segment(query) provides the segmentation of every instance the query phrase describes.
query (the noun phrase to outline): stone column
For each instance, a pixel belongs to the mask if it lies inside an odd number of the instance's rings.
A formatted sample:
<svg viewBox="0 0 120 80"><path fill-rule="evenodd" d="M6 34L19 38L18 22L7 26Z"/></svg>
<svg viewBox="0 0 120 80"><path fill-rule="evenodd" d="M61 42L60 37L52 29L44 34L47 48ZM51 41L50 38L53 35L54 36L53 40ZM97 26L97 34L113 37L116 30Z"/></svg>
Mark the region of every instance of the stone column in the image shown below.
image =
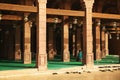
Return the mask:
<svg viewBox="0 0 120 80"><path fill-rule="evenodd" d="M15 26L15 60L21 60L21 40L20 42L21 38L21 34L20 27Z"/></svg>
<svg viewBox="0 0 120 80"><path fill-rule="evenodd" d="M101 54L101 58L104 58L105 56L105 32L103 30L101 33L101 50L102 50Z"/></svg>
<svg viewBox="0 0 120 80"><path fill-rule="evenodd" d="M105 56L109 55L108 42L108 33L105 33Z"/></svg>
<svg viewBox="0 0 120 80"><path fill-rule="evenodd" d="M76 51L75 47L75 43L76 39L75 41L76 38L75 33L75 29L72 34L72 42L73 40L72 49L73 49L72 52L73 56L77 57L76 56L76 52L75 54Z"/></svg>
<svg viewBox="0 0 120 80"><path fill-rule="evenodd" d="M38 0L38 4L37 5L38 9L37 24L37 56L36 60L37 58L36 63L36 67L37 67L39 71L44 70L48 69L47 68L47 61L46 46L46 6L47 0Z"/></svg>
<svg viewBox="0 0 120 80"><path fill-rule="evenodd" d="M79 50L82 50L82 31L80 26L78 26L76 30L76 54L78 55Z"/></svg>
<svg viewBox="0 0 120 80"><path fill-rule="evenodd" d="M49 27L48 25L48 35L47 33L48 37L48 58L49 60L53 60L55 55L56 55L55 51L54 50L54 27L50 25Z"/></svg>
<svg viewBox="0 0 120 80"><path fill-rule="evenodd" d="M31 39L30 41L31 33L31 25L33 24L29 24L32 22L28 21L28 14L25 14L24 17L25 17L24 20L24 49L23 53L24 51L23 55L24 53L23 60L24 64L30 64L31 62Z"/></svg>
<svg viewBox="0 0 120 80"><path fill-rule="evenodd" d="M64 38L63 42L64 46L62 47L64 47L63 50L64 48L63 53L63 62L69 62L70 60L69 46L69 24L68 23L64 23L63 26L63 38L64 36L63 40ZM64 20L68 19L67 15L66 17L65 15L64 17L63 21Z"/></svg>
<svg viewBox="0 0 120 80"><path fill-rule="evenodd" d="M86 63L87 68L93 68L94 64L93 55L93 43L92 28L92 9L94 1L95 0L84 0L85 4L85 16L83 30L83 41L84 41L83 45L84 43L83 47L84 51L83 49L84 60L83 58L85 65Z"/></svg>
<svg viewBox="0 0 120 80"><path fill-rule="evenodd" d="M28 17L30 13L24 13L24 38L22 39L24 39L23 43L24 41L23 48L23 63L26 64L30 64L31 62L31 32L32 22L28 20ZM32 6L33 4L32 0L27 1L27 0L23 1L20 2L20 3L25 5Z"/></svg>
<svg viewBox="0 0 120 80"><path fill-rule="evenodd" d="M95 51L96 57L95 55L96 60L101 60L101 56L99 55L101 55L100 44L100 23L97 19L96 23L97 22L96 26L95 29L96 27L95 31L95 35L96 39L95 37L96 43L95 47L97 47L95 49L97 50Z"/></svg>

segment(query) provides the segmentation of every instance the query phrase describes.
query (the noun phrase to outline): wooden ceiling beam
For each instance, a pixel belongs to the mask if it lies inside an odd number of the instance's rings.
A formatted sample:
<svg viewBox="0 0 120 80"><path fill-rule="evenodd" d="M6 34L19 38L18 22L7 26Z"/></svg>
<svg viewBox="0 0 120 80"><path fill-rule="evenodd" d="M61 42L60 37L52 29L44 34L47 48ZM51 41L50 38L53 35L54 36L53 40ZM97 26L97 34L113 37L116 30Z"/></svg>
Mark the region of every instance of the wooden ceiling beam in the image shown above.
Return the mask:
<svg viewBox="0 0 120 80"><path fill-rule="evenodd" d="M114 31L110 32L111 33L117 34L115 33L117 32L112 32ZM120 34L120 30L119 32L116 33Z"/></svg>
<svg viewBox="0 0 120 80"><path fill-rule="evenodd" d="M1 19L4 20L19 20L17 21L22 20L22 17L21 16L13 15L2 15Z"/></svg>
<svg viewBox="0 0 120 80"><path fill-rule="evenodd" d="M54 15L67 16L76 16L83 17L84 15L84 11L77 11L69 10L57 9L53 9L47 8L47 9L46 13L50 15Z"/></svg>
<svg viewBox="0 0 120 80"><path fill-rule="evenodd" d="M36 13L37 11L37 7L32 6L20 5L12 4L0 3L0 10L16 11L25 12L32 12ZM69 16L73 16L84 17L85 16L85 12L83 11L77 11L71 10L57 9L53 9L47 8L47 9L46 13L50 15L54 15ZM93 18L108 19L115 19L120 20L120 15L116 14L112 14L98 13L93 13L92 16L93 14Z"/></svg>
<svg viewBox="0 0 120 80"><path fill-rule="evenodd" d="M115 30L120 31L120 28L115 29L117 28L107 28L107 30L115 31L117 31Z"/></svg>
<svg viewBox="0 0 120 80"><path fill-rule="evenodd" d="M18 21L23 20L23 17L16 15L2 15L1 19L4 20L13 20ZM50 23L54 23L55 21L55 19L53 18L47 18L47 22ZM62 22L62 20L60 19L58 19L58 23Z"/></svg>
<svg viewBox="0 0 120 80"><path fill-rule="evenodd" d="M47 18L47 23L55 23L55 19L53 18ZM63 21L60 19L58 19L58 23L61 23Z"/></svg>
<svg viewBox="0 0 120 80"><path fill-rule="evenodd" d="M20 5L12 4L0 3L0 10L3 10L14 11L27 12L37 12L37 7L32 6Z"/></svg>
<svg viewBox="0 0 120 80"><path fill-rule="evenodd" d="M85 15L84 11L80 11L68 10L57 9L53 9L47 8L47 12L46 13L50 15L55 15L68 16L73 16L84 17ZM116 14L112 14L98 13L93 13L92 16L93 14L93 18L107 19L115 19L119 20L120 19L120 15Z"/></svg>

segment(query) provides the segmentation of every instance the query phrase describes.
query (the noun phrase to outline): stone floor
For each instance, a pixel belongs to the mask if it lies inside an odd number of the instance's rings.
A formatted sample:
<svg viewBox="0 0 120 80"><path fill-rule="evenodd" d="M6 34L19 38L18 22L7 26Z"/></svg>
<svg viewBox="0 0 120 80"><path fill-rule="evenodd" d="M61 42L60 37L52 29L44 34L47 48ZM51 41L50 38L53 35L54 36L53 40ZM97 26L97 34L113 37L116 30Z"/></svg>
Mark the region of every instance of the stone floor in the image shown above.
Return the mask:
<svg viewBox="0 0 120 80"><path fill-rule="evenodd" d="M94 68L90 69L87 69L86 66L82 66L69 68L64 68L57 70L51 70L41 71L37 71L37 69L30 69L16 70L0 71L0 80L22 80L20 79L24 80L22 79L27 80L34 80L32 79L37 80L57 80L55 79L60 80L65 80L63 77L69 78L67 79L66 80L102 80L101 76L104 76L104 79L105 80L120 80L120 75L119 77L120 71L120 64L111 64L109 65L95 65ZM101 79L96 78L95 75L99 77ZM106 78L108 77L112 77L112 79ZM57 77L60 78L62 79L57 79ZM79 78L83 78L84 79L79 79ZM109 76L106 74L110 74ZM103 75L107 75L105 76ZM82 75L84 76L81 76ZM90 77L91 76L93 77ZM90 78L92 79L89 79ZM118 79L115 79L116 78Z"/></svg>

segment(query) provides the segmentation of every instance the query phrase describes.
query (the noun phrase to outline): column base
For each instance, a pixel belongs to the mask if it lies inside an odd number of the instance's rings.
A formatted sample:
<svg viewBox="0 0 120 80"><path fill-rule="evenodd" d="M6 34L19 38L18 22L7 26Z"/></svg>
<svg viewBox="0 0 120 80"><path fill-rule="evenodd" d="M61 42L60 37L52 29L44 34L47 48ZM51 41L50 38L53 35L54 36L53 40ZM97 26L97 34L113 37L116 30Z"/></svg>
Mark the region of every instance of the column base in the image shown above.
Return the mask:
<svg viewBox="0 0 120 80"><path fill-rule="evenodd" d="M63 62L70 62L70 55L69 51L65 50L64 49L63 58Z"/></svg>
<svg viewBox="0 0 120 80"><path fill-rule="evenodd" d="M38 68L38 72L39 71L47 70L47 54L37 54L37 56L36 60L37 58L36 63L36 67Z"/></svg>
<svg viewBox="0 0 120 80"><path fill-rule="evenodd" d="M109 50L107 50L109 49L105 50L106 56L109 55Z"/></svg>
<svg viewBox="0 0 120 80"><path fill-rule="evenodd" d="M105 52L105 50L102 50L101 54L103 55L100 57L105 58L106 57Z"/></svg>
<svg viewBox="0 0 120 80"><path fill-rule="evenodd" d="M86 67L89 68L93 68L94 66L94 64L93 53L87 53L86 58Z"/></svg>
<svg viewBox="0 0 120 80"><path fill-rule="evenodd" d="M31 52L25 52L24 55L24 59L23 63L26 64L31 64Z"/></svg>
<svg viewBox="0 0 120 80"><path fill-rule="evenodd" d="M96 60L101 60L101 51L97 51L96 54Z"/></svg>
<svg viewBox="0 0 120 80"><path fill-rule="evenodd" d="M52 48L48 53L48 58L49 60L53 60L55 55L57 54L55 52Z"/></svg>
<svg viewBox="0 0 120 80"><path fill-rule="evenodd" d="M15 54L15 60L21 60L21 51L16 51Z"/></svg>

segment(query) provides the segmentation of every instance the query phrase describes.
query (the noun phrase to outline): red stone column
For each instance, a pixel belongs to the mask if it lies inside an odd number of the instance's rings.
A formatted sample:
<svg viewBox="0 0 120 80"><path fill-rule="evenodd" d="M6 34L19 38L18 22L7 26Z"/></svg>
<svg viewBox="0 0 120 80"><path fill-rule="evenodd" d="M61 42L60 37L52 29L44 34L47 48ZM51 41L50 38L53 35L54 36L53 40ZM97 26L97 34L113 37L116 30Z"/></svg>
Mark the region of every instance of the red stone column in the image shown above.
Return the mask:
<svg viewBox="0 0 120 80"><path fill-rule="evenodd" d="M46 46L46 6L47 0L38 0L38 4L37 5L38 9L37 24L37 54L36 67L37 67L39 71L44 70L48 69L47 68L47 61Z"/></svg>
<svg viewBox="0 0 120 80"><path fill-rule="evenodd" d="M95 38L96 36L95 40L96 38L96 43L95 48L96 46L95 50L96 48L95 54L96 52L96 57L95 55L96 59L97 60L101 60L101 56L99 55L101 55L100 44L100 22L99 21L95 21L97 22L95 29L96 27L95 32Z"/></svg>
<svg viewBox="0 0 120 80"><path fill-rule="evenodd" d="M108 33L105 33L105 56L109 55L108 42Z"/></svg>
<svg viewBox="0 0 120 80"><path fill-rule="evenodd" d="M64 23L63 28L63 38L64 36L63 40L64 38L63 42L64 46L62 47L64 47L63 50L64 48L63 53L63 62L69 62L70 60L69 46L69 24L68 23ZM66 16L64 16L64 20L65 20L69 17Z"/></svg>
<svg viewBox="0 0 120 80"><path fill-rule="evenodd" d="M31 62L31 39L30 41L31 33L31 25L29 20L28 22L28 14L25 14L24 23L24 51L23 55L24 53L23 60L24 64L30 64Z"/></svg>
<svg viewBox="0 0 120 80"><path fill-rule="evenodd" d="M93 43L92 28L92 8L94 1L95 0L84 0L85 4L85 17L83 29L83 39L84 43L83 47L84 51L83 49L84 61L85 65L86 63L87 68L93 68L94 64L93 55Z"/></svg>
<svg viewBox="0 0 120 80"><path fill-rule="evenodd" d="M103 30L101 33L101 46L102 50L101 54L101 58L104 58L105 56L105 32Z"/></svg>
<svg viewBox="0 0 120 80"><path fill-rule="evenodd" d="M21 30L20 32L20 27L18 27L15 25L14 24L15 28L15 60L21 60L21 48L20 50L21 44L21 40L20 42L21 38L21 32L20 34Z"/></svg>

